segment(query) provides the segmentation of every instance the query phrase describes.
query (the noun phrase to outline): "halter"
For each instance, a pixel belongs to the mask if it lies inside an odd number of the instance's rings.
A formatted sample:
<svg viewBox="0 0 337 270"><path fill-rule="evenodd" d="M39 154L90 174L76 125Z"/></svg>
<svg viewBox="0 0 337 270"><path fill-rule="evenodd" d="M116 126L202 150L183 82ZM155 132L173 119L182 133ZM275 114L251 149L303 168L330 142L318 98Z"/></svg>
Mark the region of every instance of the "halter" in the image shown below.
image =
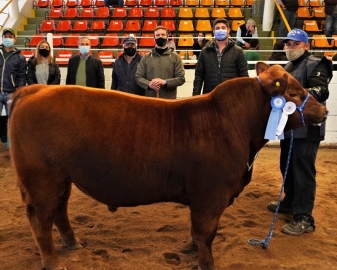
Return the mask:
<svg viewBox="0 0 337 270"><path fill-rule="evenodd" d="M309 91L304 101L300 106L296 106L296 108L299 112L301 116L302 124L304 127L305 125L304 117L303 112L304 108L305 110L305 105L307 102L309 98L310 94Z"/></svg>

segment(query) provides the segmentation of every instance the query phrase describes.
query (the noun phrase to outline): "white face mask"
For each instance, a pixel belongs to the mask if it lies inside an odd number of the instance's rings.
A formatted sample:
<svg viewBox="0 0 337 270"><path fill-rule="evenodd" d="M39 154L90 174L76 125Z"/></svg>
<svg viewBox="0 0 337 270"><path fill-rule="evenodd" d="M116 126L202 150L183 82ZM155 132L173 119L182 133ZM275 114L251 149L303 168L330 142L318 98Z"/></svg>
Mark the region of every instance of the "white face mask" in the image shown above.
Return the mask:
<svg viewBox="0 0 337 270"><path fill-rule="evenodd" d="M289 61L294 61L303 55L304 53L305 52L303 47L299 49L289 49L285 50L286 56Z"/></svg>
<svg viewBox="0 0 337 270"><path fill-rule="evenodd" d="M200 42L204 40L204 37L198 37L198 41Z"/></svg>

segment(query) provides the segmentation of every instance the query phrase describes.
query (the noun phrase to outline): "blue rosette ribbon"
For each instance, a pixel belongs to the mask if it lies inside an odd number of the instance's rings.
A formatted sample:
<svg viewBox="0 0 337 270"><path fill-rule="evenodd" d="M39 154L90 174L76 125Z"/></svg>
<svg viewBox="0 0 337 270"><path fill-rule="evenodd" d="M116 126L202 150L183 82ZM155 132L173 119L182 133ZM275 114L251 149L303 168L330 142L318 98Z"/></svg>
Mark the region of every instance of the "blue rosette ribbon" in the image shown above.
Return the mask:
<svg viewBox="0 0 337 270"><path fill-rule="evenodd" d="M275 140L276 138L277 130L281 116L282 116L282 110L286 102L285 98L282 96L273 96L271 100L271 105L272 109L269 118L266 129L264 138L268 140Z"/></svg>

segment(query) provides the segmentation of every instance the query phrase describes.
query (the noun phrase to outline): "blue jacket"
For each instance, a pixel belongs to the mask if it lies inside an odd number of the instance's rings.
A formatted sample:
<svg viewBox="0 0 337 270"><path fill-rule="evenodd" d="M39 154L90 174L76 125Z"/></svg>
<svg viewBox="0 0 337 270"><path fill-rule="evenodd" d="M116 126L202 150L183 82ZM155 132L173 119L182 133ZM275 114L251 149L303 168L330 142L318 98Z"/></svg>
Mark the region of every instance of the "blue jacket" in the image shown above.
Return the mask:
<svg viewBox="0 0 337 270"><path fill-rule="evenodd" d="M24 56L19 52L21 51L14 47L12 54L8 56L8 58L4 60L3 49L4 45L0 45L0 90L3 92L13 92L19 87L25 86L27 82L27 69L26 60Z"/></svg>

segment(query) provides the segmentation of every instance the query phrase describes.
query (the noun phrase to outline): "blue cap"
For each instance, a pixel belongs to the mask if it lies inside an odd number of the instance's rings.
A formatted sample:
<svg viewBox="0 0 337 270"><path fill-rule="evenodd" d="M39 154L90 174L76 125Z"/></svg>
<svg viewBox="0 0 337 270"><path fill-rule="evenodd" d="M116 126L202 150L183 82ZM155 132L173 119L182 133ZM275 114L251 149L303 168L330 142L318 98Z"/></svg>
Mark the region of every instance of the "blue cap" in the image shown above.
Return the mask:
<svg viewBox="0 0 337 270"><path fill-rule="evenodd" d="M302 41L306 43L308 43L308 36L306 32L300 29L294 28L287 34L287 38L281 41L283 42L283 43L288 41L289 40L298 41Z"/></svg>

